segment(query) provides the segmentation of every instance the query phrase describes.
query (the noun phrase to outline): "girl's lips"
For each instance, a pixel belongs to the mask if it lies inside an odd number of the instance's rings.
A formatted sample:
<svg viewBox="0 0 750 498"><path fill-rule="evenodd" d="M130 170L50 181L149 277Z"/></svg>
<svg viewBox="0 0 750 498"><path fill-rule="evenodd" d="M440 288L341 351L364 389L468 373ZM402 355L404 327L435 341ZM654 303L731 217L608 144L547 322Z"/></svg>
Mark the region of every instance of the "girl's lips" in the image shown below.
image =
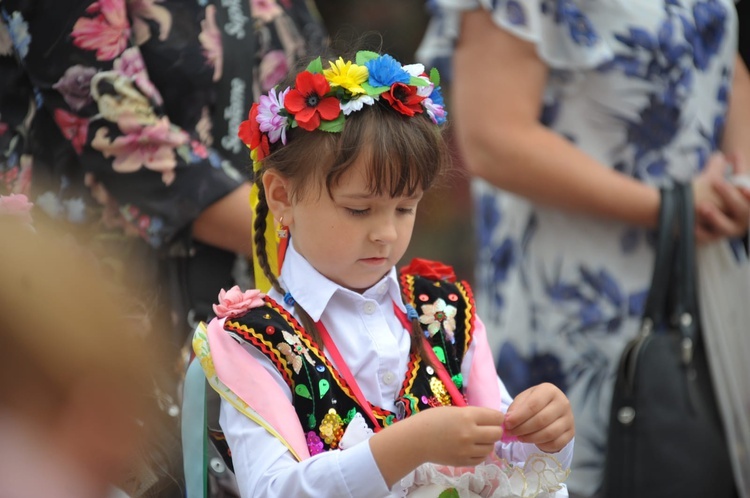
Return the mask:
<svg viewBox="0 0 750 498"><path fill-rule="evenodd" d="M371 258L364 258L359 261L361 261L367 264L376 265L382 264L386 262L387 262L387 258L381 257L373 257Z"/></svg>

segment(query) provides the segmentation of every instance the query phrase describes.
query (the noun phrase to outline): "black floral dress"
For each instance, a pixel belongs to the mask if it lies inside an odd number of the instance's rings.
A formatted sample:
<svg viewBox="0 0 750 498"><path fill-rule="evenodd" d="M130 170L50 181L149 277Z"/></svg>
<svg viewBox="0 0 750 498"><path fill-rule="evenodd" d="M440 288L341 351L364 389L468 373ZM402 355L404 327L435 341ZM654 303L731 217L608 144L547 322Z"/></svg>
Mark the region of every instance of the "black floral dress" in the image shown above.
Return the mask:
<svg viewBox="0 0 750 498"><path fill-rule="evenodd" d="M116 249L124 259L109 266L121 275L159 274L158 255L196 253L189 232L192 223L204 209L238 187L247 177L247 150L236 138L236 123L244 119L254 97L276 84L299 58L320 52L327 37L314 6L303 0L12 0L0 0L0 194L23 193L35 204L34 219L52 218L110 259ZM141 287L163 294L163 287L149 284ZM156 272L133 272L136 263ZM211 302L219 288L211 289ZM221 257L211 252L212 261Z"/></svg>

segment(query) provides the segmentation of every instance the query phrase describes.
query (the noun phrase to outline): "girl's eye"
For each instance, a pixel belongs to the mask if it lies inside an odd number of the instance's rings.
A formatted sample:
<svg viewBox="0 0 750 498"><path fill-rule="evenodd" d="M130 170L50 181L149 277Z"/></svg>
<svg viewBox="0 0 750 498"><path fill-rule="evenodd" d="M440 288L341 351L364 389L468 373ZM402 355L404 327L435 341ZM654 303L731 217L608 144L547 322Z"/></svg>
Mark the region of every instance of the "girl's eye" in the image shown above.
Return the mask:
<svg viewBox="0 0 750 498"><path fill-rule="evenodd" d="M399 213L404 214L414 214L415 210L414 208L408 207L402 207L404 208L399 208L397 209Z"/></svg>
<svg viewBox="0 0 750 498"><path fill-rule="evenodd" d="M355 216L361 216L366 215L369 211L369 209L358 209L346 208L349 213Z"/></svg>

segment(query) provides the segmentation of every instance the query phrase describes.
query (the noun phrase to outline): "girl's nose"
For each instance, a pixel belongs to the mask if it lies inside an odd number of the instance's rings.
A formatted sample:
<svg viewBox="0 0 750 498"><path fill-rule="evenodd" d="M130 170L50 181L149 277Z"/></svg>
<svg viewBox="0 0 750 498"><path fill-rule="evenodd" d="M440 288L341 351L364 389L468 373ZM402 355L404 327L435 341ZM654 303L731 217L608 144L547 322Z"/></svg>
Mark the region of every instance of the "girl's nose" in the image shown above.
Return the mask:
<svg viewBox="0 0 750 498"><path fill-rule="evenodd" d="M370 237L372 241L383 244L395 242L397 236L397 232L395 224L392 220L379 220L372 228Z"/></svg>

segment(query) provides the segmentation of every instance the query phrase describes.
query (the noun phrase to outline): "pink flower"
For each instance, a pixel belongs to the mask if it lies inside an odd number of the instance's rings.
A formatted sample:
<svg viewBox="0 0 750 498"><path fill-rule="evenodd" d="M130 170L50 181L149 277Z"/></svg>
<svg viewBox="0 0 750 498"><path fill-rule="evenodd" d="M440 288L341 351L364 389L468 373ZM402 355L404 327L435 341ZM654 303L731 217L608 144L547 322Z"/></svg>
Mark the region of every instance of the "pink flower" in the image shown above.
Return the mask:
<svg viewBox="0 0 750 498"><path fill-rule="evenodd" d="M216 23L216 7L213 5L207 5L205 12L205 18L201 23L201 32L199 36L199 40L203 49L204 56L209 64L214 67L213 81L220 81L223 70L223 48L221 36L221 31Z"/></svg>
<svg viewBox="0 0 750 498"><path fill-rule="evenodd" d="M123 118L118 124L124 135L110 141L107 128L103 127L98 130L92 142L92 147L102 152L106 157L115 156L113 163L113 170L122 173L128 173L137 171L142 167L162 173L162 180L168 186L174 181L176 162L174 148L188 142L188 135L180 130L172 130L168 118L164 117L152 125L144 126L138 123L136 119Z"/></svg>
<svg viewBox="0 0 750 498"><path fill-rule="evenodd" d="M253 289L242 292L239 287L235 285L229 291L221 290L219 294L219 303L213 305L214 312L218 318L235 318L244 314L250 309L263 306L265 294L256 289Z"/></svg>
<svg viewBox="0 0 750 498"><path fill-rule="evenodd" d="M269 143L276 143L280 138L284 146L286 143L286 131L288 124L287 117L279 114L280 110L284 109L284 98L291 88L287 88L277 94L275 88L269 91L268 95L260 95L258 110L258 120L260 131L268 133Z"/></svg>
<svg viewBox="0 0 750 498"><path fill-rule="evenodd" d="M284 13L279 5L278 5L276 0L251 0L251 9L253 16L259 18L264 23L269 23Z"/></svg>
<svg viewBox="0 0 750 498"><path fill-rule="evenodd" d="M97 60L106 61L114 59L125 49L130 33L130 28L126 12L125 0L100 0L93 3L85 12L96 15L94 18L81 17L76 21L71 34L77 47L87 50L95 50Z"/></svg>
<svg viewBox="0 0 750 498"><path fill-rule="evenodd" d="M133 80L138 88L147 96L153 100L157 105L161 105L163 102L161 95L148 76L141 52L136 47L132 47L125 50L120 57L115 60L113 67L119 74Z"/></svg>
<svg viewBox="0 0 750 498"><path fill-rule="evenodd" d="M32 223L31 208L32 210L33 205L24 194L12 194L7 196L0 196L0 216L5 215L9 215L17 217L21 221L25 223Z"/></svg>
<svg viewBox="0 0 750 498"><path fill-rule="evenodd" d="M260 75L261 89L264 93L277 85L286 75L289 69L288 61L285 53L281 50L274 50L269 52L264 56L259 65Z"/></svg>

